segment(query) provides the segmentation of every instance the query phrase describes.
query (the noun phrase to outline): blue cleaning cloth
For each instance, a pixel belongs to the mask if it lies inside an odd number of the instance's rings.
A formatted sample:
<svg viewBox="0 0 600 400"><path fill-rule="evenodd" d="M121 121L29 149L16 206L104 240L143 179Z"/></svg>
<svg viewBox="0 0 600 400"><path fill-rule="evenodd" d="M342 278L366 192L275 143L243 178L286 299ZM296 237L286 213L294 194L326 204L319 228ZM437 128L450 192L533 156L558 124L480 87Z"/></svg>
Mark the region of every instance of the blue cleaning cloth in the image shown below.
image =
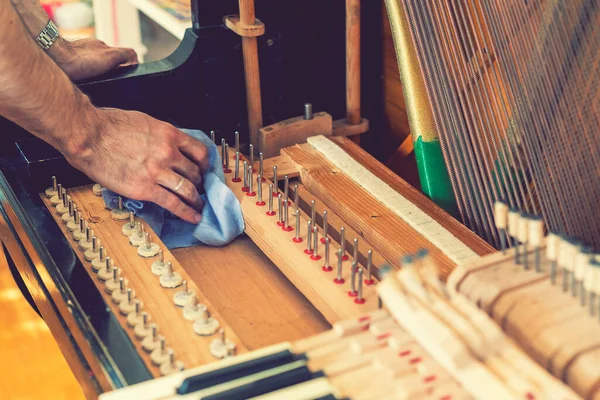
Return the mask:
<svg viewBox="0 0 600 400"><path fill-rule="evenodd" d="M208 155L209 169L203 174L203 182L205 193L201 196L205 203L202 212L202 221L196 225L183 221L166 210L151 202L144 202L123 198L123 206L128 209L146 221L159 236L168 249L193 246L201 243L213 246L222 246L227 244L244 231L244 222L239 202L234 194L225 183L225 179L222 167L222 163L217 147L208 136L201 131L182 129L183 132L201 141L208 148ZM105 189L103 189L103 198L107 207L116 208L118 204L118 194Z"/></svg>

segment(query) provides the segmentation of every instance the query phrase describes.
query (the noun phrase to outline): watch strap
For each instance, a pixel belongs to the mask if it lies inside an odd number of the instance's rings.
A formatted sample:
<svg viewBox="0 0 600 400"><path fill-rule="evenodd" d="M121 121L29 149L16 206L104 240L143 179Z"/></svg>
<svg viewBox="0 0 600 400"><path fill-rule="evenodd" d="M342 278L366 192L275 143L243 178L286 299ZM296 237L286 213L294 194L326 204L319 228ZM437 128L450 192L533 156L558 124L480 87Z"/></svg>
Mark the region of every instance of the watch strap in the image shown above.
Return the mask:
<svg viewBox="0 0 600 400"><path fill-rule="evenodd" d="M36 39L37 42L43 49L48 50L54 43L58 39L59 35L58 29L54 23L50 20L41 32Z"/></svg>

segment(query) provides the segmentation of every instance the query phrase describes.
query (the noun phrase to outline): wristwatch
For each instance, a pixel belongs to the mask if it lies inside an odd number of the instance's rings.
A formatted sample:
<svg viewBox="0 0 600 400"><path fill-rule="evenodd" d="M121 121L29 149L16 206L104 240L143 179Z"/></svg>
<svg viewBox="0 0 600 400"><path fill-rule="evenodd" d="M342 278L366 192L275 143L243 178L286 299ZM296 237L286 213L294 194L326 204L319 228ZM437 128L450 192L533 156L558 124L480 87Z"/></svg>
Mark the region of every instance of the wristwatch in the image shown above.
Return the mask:
<svg viewBox="0 0 600 400"><path fill-rule="evenodd" d="M57 28L54 23L50 20L36 39L38 44L44 49L47 50L52 46L59 36L59 32Z"/></svg>

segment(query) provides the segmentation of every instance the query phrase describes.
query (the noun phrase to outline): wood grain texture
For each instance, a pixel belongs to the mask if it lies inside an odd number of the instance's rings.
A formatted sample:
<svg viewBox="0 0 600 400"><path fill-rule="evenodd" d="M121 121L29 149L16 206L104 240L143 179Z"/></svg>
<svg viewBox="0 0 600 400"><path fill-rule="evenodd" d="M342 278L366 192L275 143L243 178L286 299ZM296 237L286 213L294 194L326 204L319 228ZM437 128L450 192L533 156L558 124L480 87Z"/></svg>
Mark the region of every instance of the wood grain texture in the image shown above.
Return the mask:
<svg viewBox="0 0 600 400"><path fill-rule="evenodd" d="M306 224L308 219L306 215L301 216L301 236L304 242L298 243L293 243L294 231L286 232L276 224L277 216L266 216L267 206L256 206L257 197L247 196L241 189L243 183L236 183L228 179L227 183L236 195L241 205L246 226L245 232L282 272L324 316L326 320L332 323L353 317L377 308L377 296L374 289L376 285L364 286L364 292L365 304L356 304L353 297L349 297L350 284L351 258L343 263L343 272L344 284L338 285L333 282L335 271L325 272L321 269L325 260L312 260L304 251L306 247ZM330 261L332 266L336 265L337 260L335 254L339 245L331 241ZM324 246L319 242L320 256L324 256ZM290 226L295 229L295 218L290 218ZM262 186L267 188L271 181L265 181ZM274 201L274 211L278 212L277 203ZM263 200L268 201L266 195ZM267 189L262 191L267 194Z"/></svg>
<svg viewBox="0 0 600 400"><path fill-rule="evenodd" d="M258 131L263 125L262 104L259 67L257 41L257 37L242 37L242 47L246 87L249 136L250 143L257 147L258 145ZM240 22L246 26L256 25L254 0L239 0Z"/></svg>
<svg viewBox="0 0 600 400"><path fill-rule="evenodd" d="M2 351L2 362L0 366L0 393L3 399L19 399L48 398L48 393L52 393L52 398L58 400L73 400L84 399L84 394L78 382L69 367L47 325L31 307L23 296L12 278L3 249L0 246L0 347ZM35 384L31 384L31 373L35 371Z"/></svg>
<svg viewBox="0 0 600 400"><path fill-rule="evenodd" d="M311 336L329 329L330 325L311 304L247 236L242 236L229 245L221 248L207 247L194 247L171 250L175 257L229 325L248 349L257 349L286 340L295 340Z"/></svg>
<svg viewBox="0 0 600 400"><path fill-rule="evenodd" d="M114 265L122 269L122 276L129 281L129 286L136 292L136 297L143 302L143 309L149 313L152 321L158 325L159 333L166 338L167 346L173 348L176 358L182 361L187 368L211 362L216 359L209 353L209 344L215 337L199 337L192 329L192 323L184 319L180 309L173 304L173 295L179 289L166 289L160 286L158 278L151 273L150 266L157 258L146 259L139 256L136 247L129 244L129 238L120 233L123 223L110 219L110 212L104 208L102 199L93 194L90 186L72 188L69 193L77 207L88 217L92 216L100 218L100 222L90 224L95 236L99 238L107 253L114 261ZM105 284L98 279L75 242L48 199L41 197L70 243L98 289L105 299L107 305L119 321L153 376L160 376L159 369L152 364L148 355L141 347L141 341L134 337L133 330L126 324L126 318L120 314L118 306L104 290ZM153 243L158 244L163 251L166 261L172 261L173 270L179 272L188 283L189 289L195 292L199 303L206 305L213 317L218 320L230 340L236 343L238 353L246 350L235 334L227 325L212 305L181 266L147 224L145 224L146 231L151 233Z"/></svg>
<svg viewBox="0 0 600 400"><path fill-rule="evenodd" d="M288 157L283 155L278 156L265 159L263 163L264 175L265 179L273 180L273 166L277 166L278 181L284 179L284 176L287 174L289 179L295 178L299 176L299 172L296 167ZM258 174L259 168L259 163L255 161L255 169Z"/></svg>
<svg viewBox="0 0 600 400"><path fill-rule="evenodd" d="M445 255L430 242L422 236L416 233L412 227L344 174L308 145L299 145L282 150L287 155L297 164L303 183L311 192L324 201L328 208L338 215L345 221L379 252L384 258L390 261L393 266L398 267L400 259L407 254L415 253L422 248L429 249L431 254L442 269L447 271L452 269L454 265Z"/></svg>
<svg viewBox="0 0 600 400"><path fill-rule="evenodd" d="M291 118L259 129L259 146L265 158L275 157L279 155L282 148L291 146L295 144L305 143L308 137L317 135L332 136L332 116L324 112L314 113L312 120L307 120L302 116Z"/></svg>
<svg viewBox="0 0 600 400"><path fill-rule="evenodd" d="M483 255L490 254L496 251L494 248L457 220L450 215L420 192L378 161L364 150L346 138L340 137L335 137L330 139L342 148L348 154L379 178L426 213L479 255ZM447 270L442 272L446 275L451 271Z"/></svg>
<svg viewBox="0 0 600 400"><path fill-rule="evenodd" d="M360 4L361 0L346 0L346 92L347 112L346 119L350 125L356 125L361 123L361 65L360 61L361 53L361 9Z"/></svg>

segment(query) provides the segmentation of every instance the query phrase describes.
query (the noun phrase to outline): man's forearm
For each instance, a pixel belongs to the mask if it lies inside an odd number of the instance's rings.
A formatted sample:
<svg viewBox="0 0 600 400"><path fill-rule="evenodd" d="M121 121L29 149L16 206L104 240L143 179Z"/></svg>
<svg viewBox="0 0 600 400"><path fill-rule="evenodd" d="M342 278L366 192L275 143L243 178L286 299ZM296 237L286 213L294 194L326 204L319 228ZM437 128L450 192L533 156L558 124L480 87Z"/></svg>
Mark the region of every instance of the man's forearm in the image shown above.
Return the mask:
<svg viewBox="0 0 600 400"><path fill-rule="evenodd" d="M49 20L50 19L38 0L10 0L13 5L15 10L19 15L31 38L37 38L38 36L46 26ZM69 42L61 37L59 37L57 41L47 51L50 57L56 62L60 64L64 62L68 57L72 55L72 50Z"/></svg>
<svg viewBox="0 0 600 400"><path fill-rule="evenodd" d="M3 35L0 40L0 110L1 114L52 145L62 152L71 153L83 148L86 141L85 130L94 128L92 122L95 111L88 98L76 88L65 74L28 35L22 22L9 0L0 0L0 24L3 28Z"/></svg>

